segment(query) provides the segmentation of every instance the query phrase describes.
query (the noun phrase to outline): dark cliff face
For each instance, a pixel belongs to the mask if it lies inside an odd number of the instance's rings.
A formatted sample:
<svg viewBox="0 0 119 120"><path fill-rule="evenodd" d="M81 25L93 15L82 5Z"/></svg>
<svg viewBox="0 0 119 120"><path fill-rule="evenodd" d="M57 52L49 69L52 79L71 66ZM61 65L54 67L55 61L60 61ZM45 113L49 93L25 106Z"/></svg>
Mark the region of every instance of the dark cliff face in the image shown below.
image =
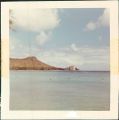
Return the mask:
<svg viewBox="0 0 119 120"><path fill-rule="evenodd" d="M10 69L13 70L65 70L62 68L60 68L48 65L42 62L35 57L29 57L21 59L15 58L10 58Z"/></svg>

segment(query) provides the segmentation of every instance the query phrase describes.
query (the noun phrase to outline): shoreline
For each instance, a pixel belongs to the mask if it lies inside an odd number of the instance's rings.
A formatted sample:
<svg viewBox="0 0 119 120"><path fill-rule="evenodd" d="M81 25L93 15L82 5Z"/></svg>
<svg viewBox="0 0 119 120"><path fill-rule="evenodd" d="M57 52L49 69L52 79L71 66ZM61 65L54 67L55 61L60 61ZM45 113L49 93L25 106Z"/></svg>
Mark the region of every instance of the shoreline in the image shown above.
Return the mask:
<svg viewBox="0 0 119 120"><path fill-rule="evenodd" d="M25 70L21 69L17 70L19 69L15 70L16 69L10 69L10 71L41 71L48 72L46 71L55 72L111 72L109 71L95 71L83 70L33 70L35 69L31 70L32 69L28 70L24 69Z"/></svg>

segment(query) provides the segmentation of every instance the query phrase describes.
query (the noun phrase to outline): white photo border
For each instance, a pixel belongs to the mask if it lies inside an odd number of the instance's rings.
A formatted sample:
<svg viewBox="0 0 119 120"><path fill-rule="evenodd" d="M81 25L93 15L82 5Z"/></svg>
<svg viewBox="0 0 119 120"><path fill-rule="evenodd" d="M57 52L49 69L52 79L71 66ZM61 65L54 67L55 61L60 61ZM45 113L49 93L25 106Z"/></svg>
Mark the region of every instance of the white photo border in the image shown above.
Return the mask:
<svg viewBox="0 0 119 120"><path fill-rule="evenodd" d="M119 56L118 39L119 41L118 34L118 1L46 1L42 2L38 1L40 2L2 2L1 5L1 17L2 15L1 22L1 41L2 47L1 51L2 55L2 74L1 79L2 77L1 96L1 119L5 120L8 119L56 119L118 119L118 90L119 70L119 62L118 64L119 59L118 54ZM110 110L108 111L19 111L15 111L9 110L9 98L10 94L9 77L9 9L13 9L14 8L21 8L19 9L26 8L109 8L110 10L110 69L111 73L110 78Z"/></svg>

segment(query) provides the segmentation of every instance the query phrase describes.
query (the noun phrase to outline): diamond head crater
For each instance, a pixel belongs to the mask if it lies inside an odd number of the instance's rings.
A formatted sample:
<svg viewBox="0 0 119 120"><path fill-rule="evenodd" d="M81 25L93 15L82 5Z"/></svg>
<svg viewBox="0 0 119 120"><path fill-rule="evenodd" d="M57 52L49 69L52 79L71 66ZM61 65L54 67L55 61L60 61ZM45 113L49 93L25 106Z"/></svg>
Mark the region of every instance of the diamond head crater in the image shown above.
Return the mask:
<svg viewBox="0 0 119 120"><path fill-rule="evenodd" d="M10 58L10 70L66 70L75 71L79 71L79 68L76 67L72 65L73 66L69 66L65 68L57 67L50 65L47 64L39 60L35 57L33 56L29 56L31 57L21 58Z"/></svg>

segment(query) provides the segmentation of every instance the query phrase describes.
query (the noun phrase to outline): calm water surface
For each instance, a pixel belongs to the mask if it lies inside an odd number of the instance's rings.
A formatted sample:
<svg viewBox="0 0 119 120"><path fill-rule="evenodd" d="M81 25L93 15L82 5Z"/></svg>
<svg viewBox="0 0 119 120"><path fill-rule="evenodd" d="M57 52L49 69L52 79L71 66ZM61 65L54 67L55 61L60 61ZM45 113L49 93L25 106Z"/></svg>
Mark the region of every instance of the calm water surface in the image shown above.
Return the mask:
<svg viewBox="0 0 119 120"><path fill-rule="evenodd" d="M10 109L13 110L109 110L110 100L110 73L108 72L76 72L56 71L36 71L18 70L16 71L10 71Z"/></svg>

